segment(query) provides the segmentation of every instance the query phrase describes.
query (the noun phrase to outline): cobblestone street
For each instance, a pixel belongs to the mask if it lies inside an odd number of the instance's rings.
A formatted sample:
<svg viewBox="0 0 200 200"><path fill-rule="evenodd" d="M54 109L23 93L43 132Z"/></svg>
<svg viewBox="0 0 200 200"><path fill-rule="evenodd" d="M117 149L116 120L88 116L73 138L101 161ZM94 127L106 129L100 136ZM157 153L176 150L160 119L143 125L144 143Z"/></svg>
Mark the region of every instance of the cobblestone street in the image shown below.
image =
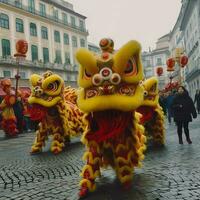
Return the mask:
<svg viewBox="0 0 200 200"><path fill-rule="evenodd" d="M102 172L102 177L97 182L97 190L85 199L90 200L173 200L177 199L182 200L200 200L200 147L200 116L195 120L190 125L190 132L193 143L191 146L187 144L184 136L184 145L179 145L175 125L166 125L167 131L166 137L167 141L165 148L157 149L150 146L145 154L146 156L141 169L135 169L132 187L130 191L124 191L122 190L111 169ZM22 134L18 138L10 139L5 139L2 131L0 134L0 200L5 200L9 199L18 200L27 200L32 199L37 200L41 199L50 200L74 200L78 199L79 180L80 180L79 174L84 163L81 159L84 147L76 138L72 143L64 152L56 156L49 152L49 145L45 148L43 153L31 156L29 153L34 137L33 133Z"/></svg>

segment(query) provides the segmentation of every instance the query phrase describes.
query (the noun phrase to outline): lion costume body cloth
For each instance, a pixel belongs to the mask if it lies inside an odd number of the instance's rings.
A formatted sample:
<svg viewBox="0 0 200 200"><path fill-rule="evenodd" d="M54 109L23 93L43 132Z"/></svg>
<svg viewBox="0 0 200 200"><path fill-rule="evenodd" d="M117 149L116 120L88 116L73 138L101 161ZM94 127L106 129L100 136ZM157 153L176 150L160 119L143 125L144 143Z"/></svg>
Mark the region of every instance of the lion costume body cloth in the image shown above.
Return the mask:
<svg viewBox="0 0 200 200"><path fill-rule="evenodd" d="M159 97L158 90L158 81L156 77L151 77L143 82L144 92L144 100L142 106L140 106L137 110L138 112L142 114L142 118L140 118L140 122L144 125L145 129L145 135L147 136L147 140L152 140L155 145L164 145L165 143L165 137L164 118L164 113L161 106L159 104L159 100L158 102Z"/></svg>
<svg viewBox="0 0 200 200"><path fill-rule="evenodd" d="M30 153L36 153L41 151L43 146L45 145L45 141L48 137L48 135L53 135L53 140L51 146L51 150L54 154L61 152L65 144L70 141L70 136L74 136L78 135L82 132L84 128L83 117L83 113L79 109L76 104L77 95L76 90L70 87L64 88L64 83L63 79L59 76L48 71L41 76L34 74L31 76L30 81L32 86L32 90L31 95L28 100L31 105L30 114L32 120L40 121L38 128L36 132L36 137Z"/></svg>
<svg viewBox="0 0 200 200"><path fill-rule="evenodd" d="M90 191L94 191L96 187L95 180L101 173L99 168L110 166L114 169L119 180L126 187L130 187L134 167L141 166L141 162L144 157L143 152L145 149L145 143L146 139L143 126L139 124L139 115L134 112L142 103L144 91L143 87L140 83L143 78L143 73L140 55L141 49L140 44L136 41L131 41L126 44L116 52L113 51L113 41L109 39L102 39L100 42L102 53L98 55L92 53L86 49L79 49L76 56L80 64L78 83L81 88L78 95L78 105L80 109L86 113L86 117L87 127L84 132L82 137L82 141L86 146L86 151L83 156L83 159L86 160L86 164L83 168L81 173L82 179L80 183L81 189L79 194L81 198Z"/></svg>

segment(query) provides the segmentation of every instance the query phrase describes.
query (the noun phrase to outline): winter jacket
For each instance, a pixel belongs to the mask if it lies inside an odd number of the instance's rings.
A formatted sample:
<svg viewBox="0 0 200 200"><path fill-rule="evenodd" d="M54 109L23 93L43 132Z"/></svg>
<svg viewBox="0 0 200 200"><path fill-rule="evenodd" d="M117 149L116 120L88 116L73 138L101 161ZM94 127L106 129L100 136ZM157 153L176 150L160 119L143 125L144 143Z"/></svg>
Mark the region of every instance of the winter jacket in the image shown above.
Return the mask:
<svg viewBox="0 0 200 200"><path fill-rule="evenodd" d="M191 98L186 91L182 94L177 94L173 100L171 107L172 110L174 115L174 121L177 122L181 121L188 122L192 121L192 115L194 119L195 117L196 119L197 115L196 110L193 102Z"/></svg>
<svg viewBox="0 0 200 200"><path fill-rule="evenodd" d="M194 105L197 101L197 107L200 107L200 93L197 93L195 94Z"/></svg>

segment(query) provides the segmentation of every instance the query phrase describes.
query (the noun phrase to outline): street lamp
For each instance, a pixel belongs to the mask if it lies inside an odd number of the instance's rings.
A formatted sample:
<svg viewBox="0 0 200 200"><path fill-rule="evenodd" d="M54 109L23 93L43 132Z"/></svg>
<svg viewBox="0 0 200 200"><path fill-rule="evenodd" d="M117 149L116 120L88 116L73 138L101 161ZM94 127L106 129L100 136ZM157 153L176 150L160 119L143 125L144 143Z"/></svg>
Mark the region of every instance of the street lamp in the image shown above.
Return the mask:
<svg viewBox="0 0 200 200"><path fill-rule="evenodd" d="M18 40L16 44L16 49L17 53L14 54L14 57L16 57L17 68L17 72L15 76L16 82L15 93L15 97L17 100L18 84L20 77L19 70L20 62L24 60L26 56L26 54L28 50L28 43L24 40Z"/></svg>

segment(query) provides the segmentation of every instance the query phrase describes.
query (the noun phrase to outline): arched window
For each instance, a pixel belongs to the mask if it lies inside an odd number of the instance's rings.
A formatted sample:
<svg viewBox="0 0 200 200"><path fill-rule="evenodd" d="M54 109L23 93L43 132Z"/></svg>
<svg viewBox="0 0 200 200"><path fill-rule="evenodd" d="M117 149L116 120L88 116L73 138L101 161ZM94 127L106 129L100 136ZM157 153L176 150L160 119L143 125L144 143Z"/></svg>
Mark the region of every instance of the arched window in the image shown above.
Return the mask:
<svg viewBox="0 0 200 200"><path fill-rule="evenodd" d="M23 21L22 19L16 18L16 32L20 32L23 33L24 32L24 28Z"/></svg>
<svg viewBox="0 0 200 200"><path fill-rule="evenodd" d="M2 39L2 57L6 57L11 55L10 45L10 41L6 39Z"/></svg>
<svg viewBox="0 0 200 200"><path fill-rule="evenodd" d="M37 29L36 24L32 23L30 23L30 35L33 36L37 36Z"/></svg>
<svg viewBox="0 0 200 200"><path fill-rule="evenodd" d="M0 27L4 28L9 29L9 19L8 15L1 13L0 16Z"/></svg>

